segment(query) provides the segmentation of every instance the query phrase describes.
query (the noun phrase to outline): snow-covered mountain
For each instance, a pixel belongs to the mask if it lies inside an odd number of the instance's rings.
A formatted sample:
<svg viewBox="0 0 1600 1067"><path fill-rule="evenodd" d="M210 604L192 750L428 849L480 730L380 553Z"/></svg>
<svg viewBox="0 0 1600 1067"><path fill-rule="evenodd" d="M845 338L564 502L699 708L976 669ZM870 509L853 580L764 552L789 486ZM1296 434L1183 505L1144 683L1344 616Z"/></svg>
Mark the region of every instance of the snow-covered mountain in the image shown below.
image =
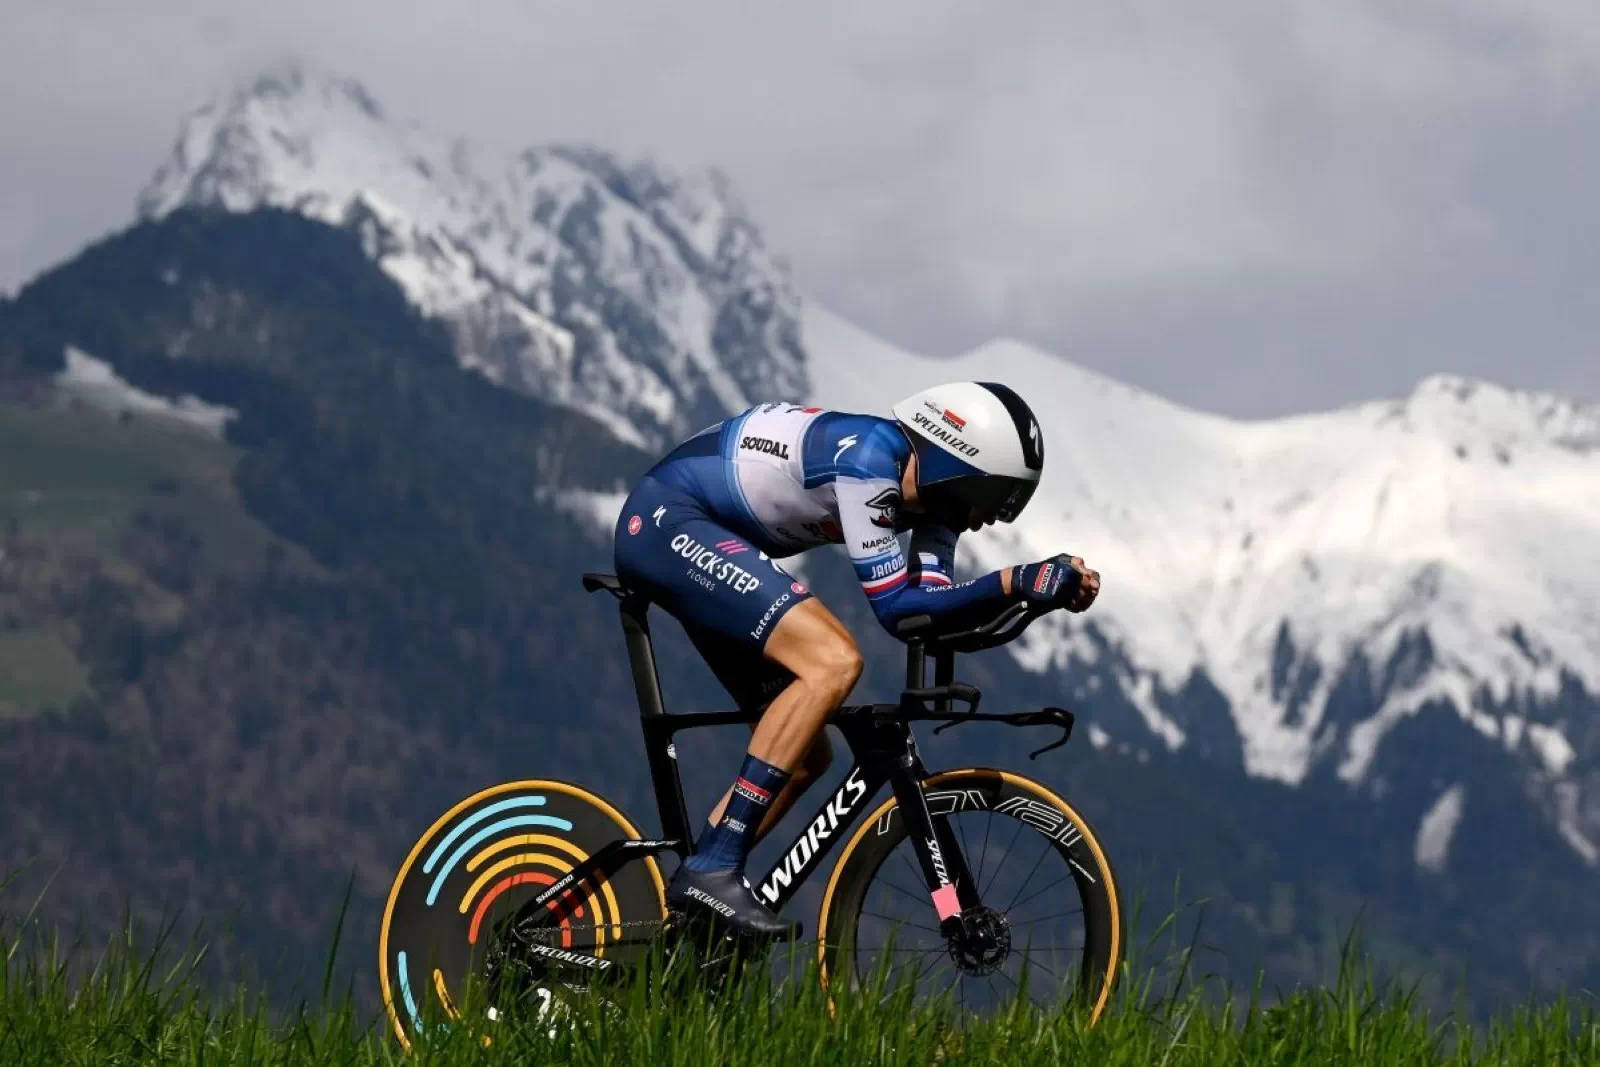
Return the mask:
<svg viewBox="0 0 1600 1067"><path fill-rule="evenodd" d="M1247 423L1187 410L1014 341L996 341L956 359L937 360L898 350L818 308L805 310L724 179L713 173L678 177L650 163L626 165L596 150L554 146L494 158L391 119L357 83L290 71L265 77L187 117L172 155L139 200L146 217L194 203L243 210L270 203L359 231L369 252L423 310L452 324L460 360L498 383L586 411L627 441L655 448L761 398L791 398L874 412L933 380L1004 380L1029 398L1044 428L1049 463L1039 493L1022 522L964 547L978 565L993 566L1072 549L1105 575L1105 593L1090 616L1046 619L1011 650L1021 667L1060 679L1073 697L1110 686L1136 714L1092 723L1097 742L1182 749L1217 723L1195 720L1193 686L1209 686L1227 706L1225 727L1249 774L1295 783L1323 770L1375 791L1370 768L1396 724L1426 708L1447 708L1493 742L1578 855L1596 862L1600 819L1600 409L1454 378L1428 378L1406 398L1288 419ZM1473 813L1473 793L1445 780L1418 834L1418 863L1437 864L1455 823ZM614 495L579 500L607 518L619 503Z"/></svg>
<svg viewBox="0 0 1600 1067"><path fill-rule="evenodd" d="M1403 399L1284 419L1247 422L1191 411L1015 341L994 341L955 359L935 360L900 351L818 308L804 319L815 401L881 410L919 383L976 378L1004 381L1028 397L1043 427L1048 461L1040 489L1023 520L997 536L967 539L976 562L986 567L1071 549L1102 571L1105 589L1092 615L1044 619L1013 650L1029 669L1112 675L1151 733L1172 748L1186 741L1179 691L1198 673L1227 699L1249 773L1296 783L1324 762L1350 783L1362 782L1384 737L1398 721L1430 705L1448 706L1522 765L1575 851L1594 863L1600 831L1600 408L1446 376L1428 377Z"/></svg>
<svg viewBox="0 0 1600 1067"><path fill-rule="evenodd" d="M240 210L271 204L359 230L369 251L423 310L452 324L461 362L499 383L585 411L634 444L656 447L763 397L803 394L806 384L794 291L722 175L713 171L678 176L650 162L629 165L594 149L558 145L492 155L391 118L359 83L290 69L268 74L187 116L170 156L138 199L141 216L158 217L187 204Z"/></svg>

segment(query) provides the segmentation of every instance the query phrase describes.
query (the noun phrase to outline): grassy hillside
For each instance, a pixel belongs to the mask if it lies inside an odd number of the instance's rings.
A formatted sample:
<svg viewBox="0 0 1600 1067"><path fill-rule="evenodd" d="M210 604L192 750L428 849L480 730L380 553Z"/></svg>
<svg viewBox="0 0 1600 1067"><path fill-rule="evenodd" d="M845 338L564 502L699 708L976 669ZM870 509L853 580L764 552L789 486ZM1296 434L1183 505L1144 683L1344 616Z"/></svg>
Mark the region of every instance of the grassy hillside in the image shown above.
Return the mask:
<svg viewBox="0 0 1600 1067"><path fill-rule="evenodd" d="M0 304L0 812L0 874L24 870L5 897L15 907L57 873L47 905L57 917L103 931L129 899L147 919L177 910L238 932L210 961L229 976L297 967L315 954L326 902L354 876L357 901L377 902L415 830L465 791L530 770L530 752L595 767L616 747L574 710L605 697L625 717L621 679L596 686L567 670L573 651L550 633L598 645L616 624L599 612L572 618L578 571L604 561L588 529L538 496L593 477L602 488L644 461L583 418L504 392L458 368L442 330L415 315L392 282L371 266L355 237L285 214L185 217L120 234ZM107 362L142 390L170 396L192 393L239 410L224 441L138 416L126 421L67 404L49 381L71 345Z"/></svg>
<svg viewBox="0 0 1600 1067"><path fill-rule="evenodd" d="M408 1056L383 1022L360 1014L328 987L288 1016L274 1015L246 991L216 1002L190 983L194 954L148 953L125 938L93 957L57 948L19 952L0 935L0 953L10 960L0 975L0 1060L10 1063L93 1064L377 1065L560 1064L600 1067L616 1063L697 1066L736 1063L929 1065L1097 1064L1106 1067L1330 1067L1334 1065L1552 1067L1600 1064L1600 1021L1591 1004L1556 1003L1510 1011L1480 1026L1424 1012L1405 991L1374 986L1351 954L1336 985L1265 1005L1259 998L1218 996L1216 990L1162 991L1127 986L1098 1025L1089 1029L1077 1014L1019 1006L983 1021L962 1017L958 1005L875 991L828 1000L803 965L781 982L761 973L716 993L684 981L650 989L637 980L603 996L569 994L545 1020L513 1020L477 1027L435 1023Z"/></svg>
<svg viewBox="0 0 1600 1067"><path fill-rule="evenodd" d="M115 616L157 635L180 626L186 612L185 594L198 574L217 573L244 579L271 565L310 572L314 569L301 549L275 536L243 510L232 485L238 450L196 429L149 416L120 417L51 393L34 405L0 405L0 718L64 713L131 669L127 647L117 646Z"/></svg>

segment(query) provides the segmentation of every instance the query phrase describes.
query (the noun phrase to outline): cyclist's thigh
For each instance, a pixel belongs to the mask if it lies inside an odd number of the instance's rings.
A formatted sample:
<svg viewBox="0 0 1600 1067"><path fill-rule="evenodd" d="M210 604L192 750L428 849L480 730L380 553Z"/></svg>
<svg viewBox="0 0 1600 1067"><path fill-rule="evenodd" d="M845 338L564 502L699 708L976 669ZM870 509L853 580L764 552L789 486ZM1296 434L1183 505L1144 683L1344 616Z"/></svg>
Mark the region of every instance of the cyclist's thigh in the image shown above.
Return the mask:
<svg viewBox="0 0 1600 1067"><path fill-rule="evenodd" d="M747 710L763 710L794 678L793 674L775 661L768 659L748 642L725 636L692 624L685 624L685 631L705 662L739 708Z"/></svg>
<svg viewBox="0 0 1600 1067"><path fill-rule="evenodd" d="M762 652L778 621L796 605L812 598L809 591L751 543L708 516L696 501L647 477L631 494L619 515L615 555L618 574L625 584L640 590L681 622L707 659L730 663L763 662Z"/></svg>

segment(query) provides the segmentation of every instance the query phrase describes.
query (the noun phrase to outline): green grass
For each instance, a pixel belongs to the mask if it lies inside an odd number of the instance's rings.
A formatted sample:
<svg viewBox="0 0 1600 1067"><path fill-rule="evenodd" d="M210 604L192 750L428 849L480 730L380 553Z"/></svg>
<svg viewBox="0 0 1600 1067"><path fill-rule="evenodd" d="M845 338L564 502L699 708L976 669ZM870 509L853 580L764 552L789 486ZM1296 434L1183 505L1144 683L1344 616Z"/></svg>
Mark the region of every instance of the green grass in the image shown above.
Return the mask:
<svg viewBox="0 0 1600 1067"><path fill-rule="evenodd" d="M1023 1064L1186 1065L1542 1065L1600 1064L1600 1022L1589 1006L1561 1003L1525 1007L1480 1027L1426 1014L1403 990L1376 987L1350 954L1334 987L1298 992L1272 1005L1196 990L1159 996L1148 983L1128 982L1108 1015L1091 1030L1073 1013L1018 1009L964 1029L954 1026L950 1005L915 1003L906 997L839 997L834 1014L809 973L776 983L764 972L717 994L696 985L675 984L669 993L634 981L608 999L577 998L559 1022L493 1025L491 1046L462 1026L432 1029L432 1037L408 1056L377 1019L364 1018L324 983L316 1004L276 1013L246 992L214 1000L193 981L204 950L173 954L144 949L125 936L91 958L51 944L24 949L0 935L7 961L0 990L0 1064L437 1064L704 1065L727 1064Z"/></svg>
<svg viewBox="0 0 1600 1067"><path fill-rule="evenodd" d="M120 418L98 409L58 398L53 404L36 408L0 406L0 539L13 526L25 538L50 541L58 554L70 550L113 559L119 554L119 542L135 515L178 520L204 544L218 547L218 555L247 567L259 560L270 545L276 545L286 565L306 574L318 571L301 548L278 539L242 507L234 487L234 470L240 450L198 429L151 417Z"/></svg>
<svg viewBox="0 0 1600 1067"><path fill-rule="evenodd" d="M170 479L212 493L229 493L235 450L212 437L192 429L147 418L120 419L92 408L61 403L42 408L0 407L0 522L18 521L23 527L79 539L113 537L155 485Z"/></svg>
<svg viewBox="0 0 1600 1067"><path fill-rule="evenodd" d="M60 636L44 630L24 630L12 632L0 631L0 720L30 708L67 708L75 698L89 691L88 671Z"/></svg>
<svg viewBox="0 0 1600 1067"><path fill-rule="evenodd" d="M37 408L0 407L0 489L81 489L140 488L152 476L177 472L195 479L227 483L235 450L208 433L178 423L145 416L122 418L89 406L61 399Z"/></svg>

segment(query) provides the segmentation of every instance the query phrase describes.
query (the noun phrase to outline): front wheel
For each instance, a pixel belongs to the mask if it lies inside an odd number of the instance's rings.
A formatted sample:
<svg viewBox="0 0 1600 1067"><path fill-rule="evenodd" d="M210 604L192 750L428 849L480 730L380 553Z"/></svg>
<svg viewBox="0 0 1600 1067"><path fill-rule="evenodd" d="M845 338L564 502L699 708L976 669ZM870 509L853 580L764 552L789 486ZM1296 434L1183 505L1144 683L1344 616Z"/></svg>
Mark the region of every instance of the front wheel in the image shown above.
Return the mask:
<svg viewBox="0 0 1600 1067"><path fill-rule="evenodd" d="M863 988L883 980L890 990L909 981L920 994L945 995L961 1016L982 1015L1021 996L1046 1009L1064 1003L1081 1004L1091 1025L1103 1013L1124 951L1125 935L1118 891L1109 860L1088 823L1067 802L1039 783L999 769L971 768L933 774L922 783L931 816L948 831L940 836L957 847L970 884L961 888L964 933L952 937L942 933L895 797L890 797L854 832L833 872L821 906L819 952L823 982L830 988Z"/></svg>

